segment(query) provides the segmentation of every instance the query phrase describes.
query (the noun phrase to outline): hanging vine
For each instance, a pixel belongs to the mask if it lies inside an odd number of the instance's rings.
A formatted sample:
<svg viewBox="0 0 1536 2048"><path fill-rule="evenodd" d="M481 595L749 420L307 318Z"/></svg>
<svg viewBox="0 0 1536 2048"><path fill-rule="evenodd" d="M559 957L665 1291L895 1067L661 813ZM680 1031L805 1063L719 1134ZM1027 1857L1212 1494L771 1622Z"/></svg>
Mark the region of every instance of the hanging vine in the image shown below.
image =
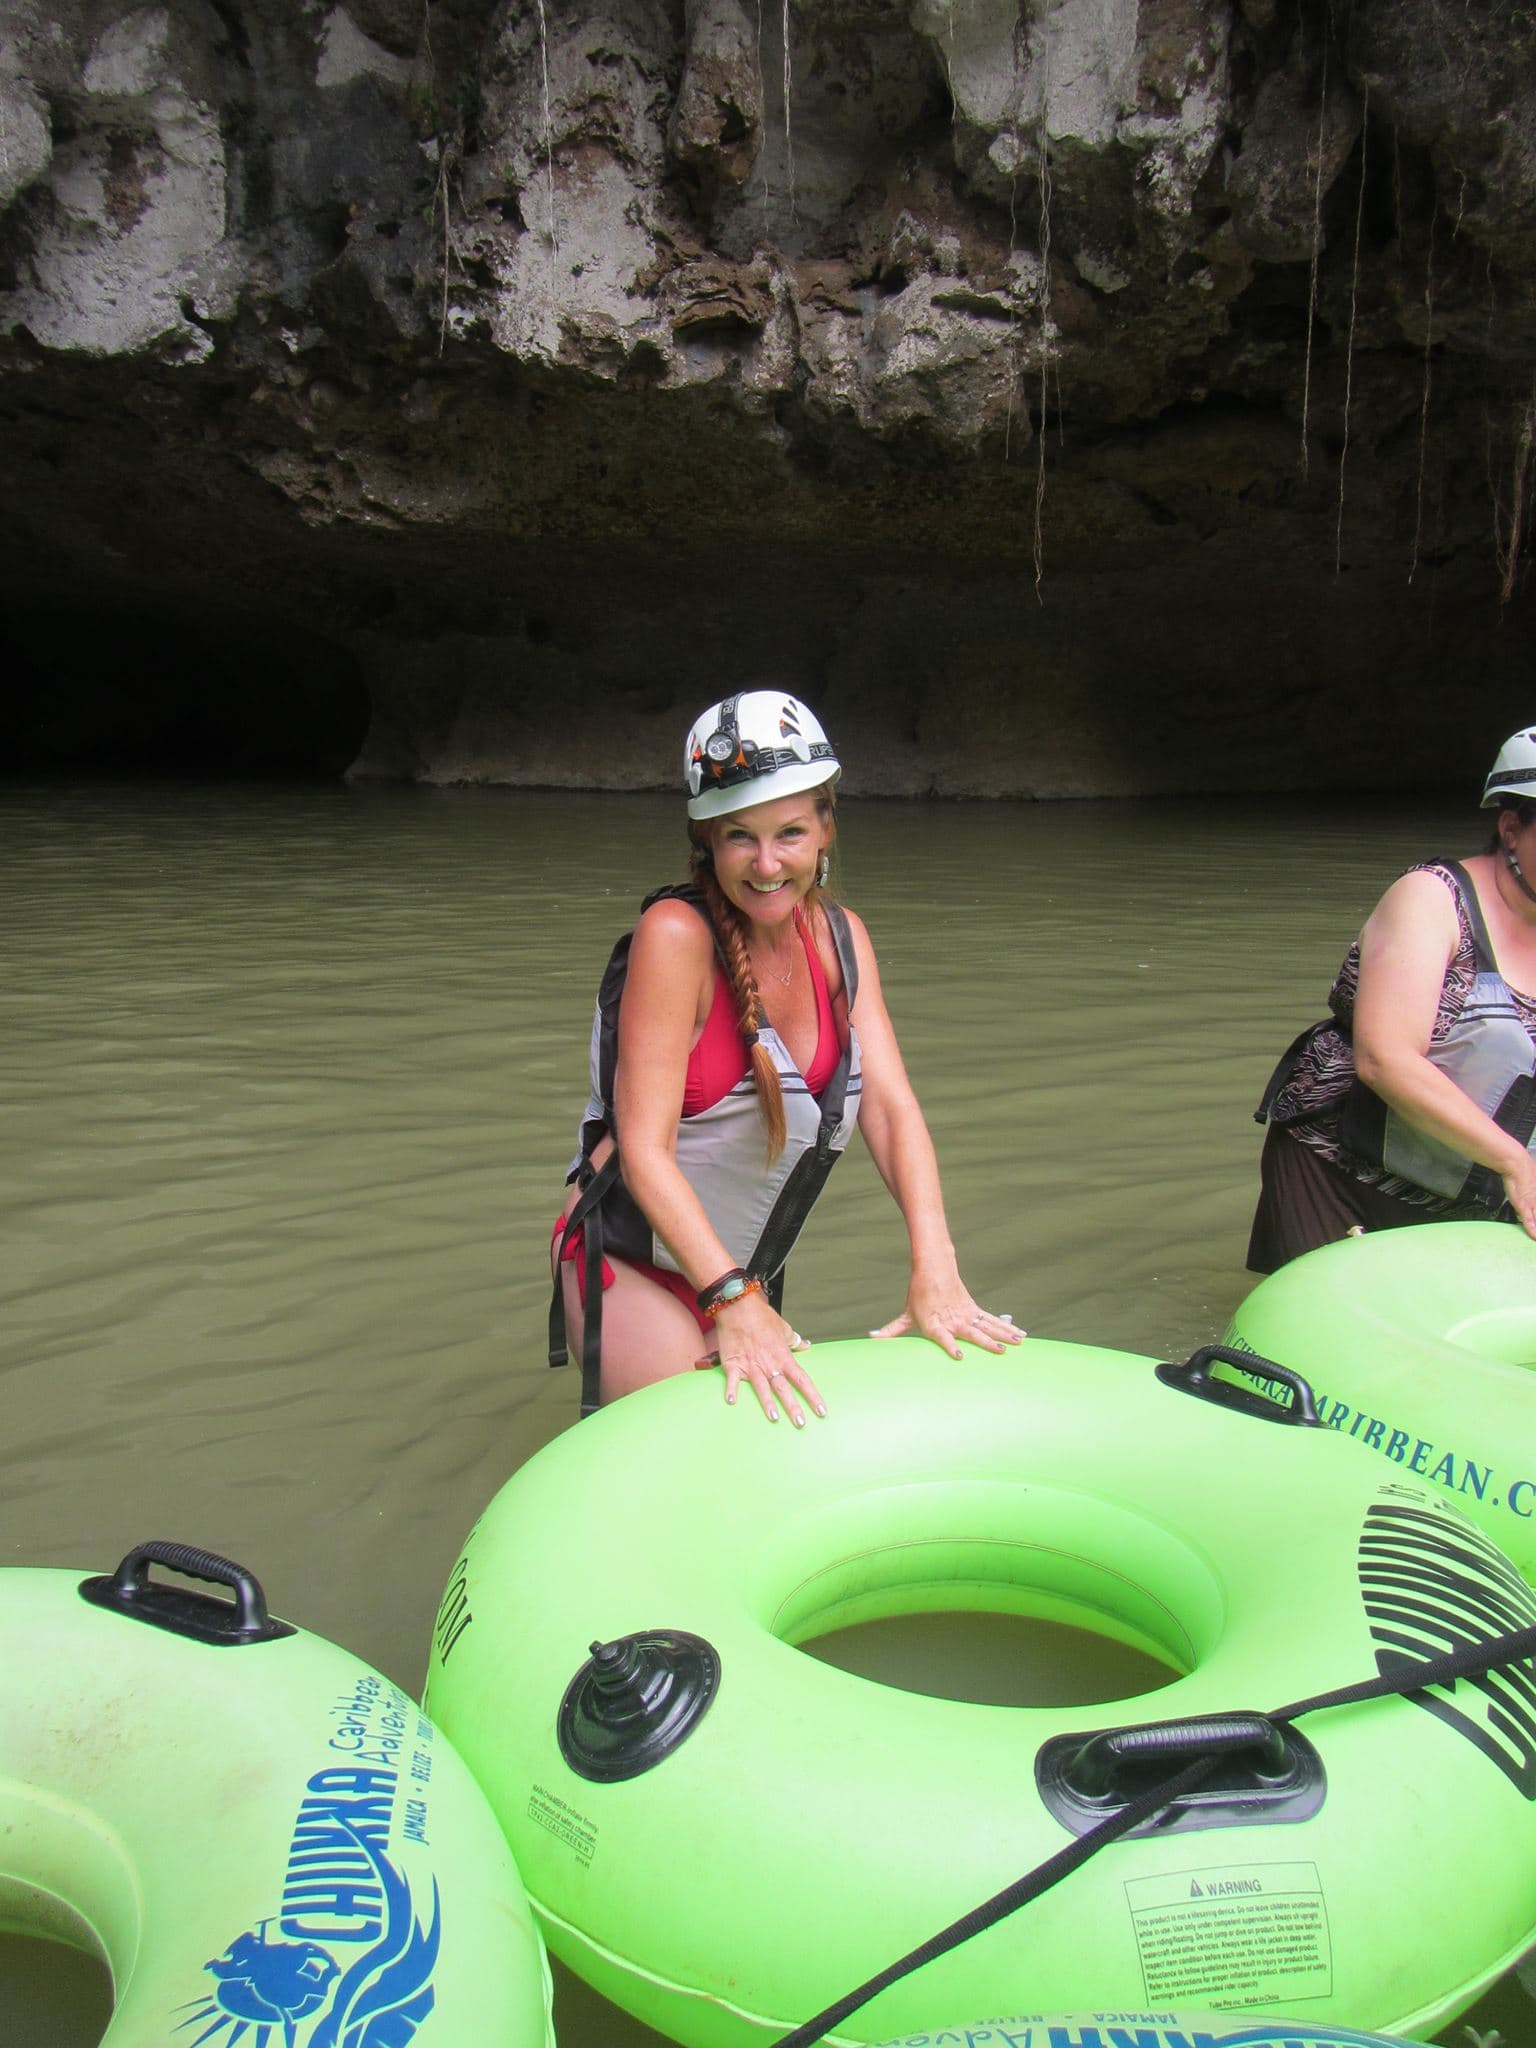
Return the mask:
<svg viewBox="0 0 1536 2048"><path fill-rule="evenodd" d="M1050 96L1050 46L1047 41L1037 134L1039 202L1038 236L1040 267L1040 408L1037 463L1033 510L1032 550L1036 601L1042 602L1044 509L1046 490L1046 442L1053 324L1050 275L1052 186L1047 119Z"/></svg>
<svg viewBox="0 0 1536 2048"><path fill-rule="evenodd" d="M1005 418L1004 462L1011 460L1011 436L1015 406L1019 387L1023 347L1022 330L1017 315L1013 282L1015 274L1013 268L1017 245L1017 211L1018 179L1016 168L1010 177L1009 200L1009 276L1007 346L1007 394Z"/></svg>
<svg viewBox="0 0 1536 2048"><path fill-rule="evenodd" d="M461 170L462 145L458 136L438 137L438 163L431 210L435 220L440 214L442 239L440 316L437 355L444 355L450 319L450 280L455 268L462 279L470 275L453 228L454 184Z"/></svg>
<svg viewBox="0 0 1536 2048"><path fill-rule="evenodd" d="M782 11L783 75L783 120L786 164L786 179L789 216L792 223L797 222L794 160L791 109L793 80L792 75L790 0L783 0Z"/></svg>
<svg viewBox="0 0 1536 2048"><path fill-rule="evenodd" d="M1432 379L1432 354L1434 334L1435 284L1434 267L1436 214L1432 206L1426 260L1423 300L1425 311L1425 333L1417 457L1415 520L1408 581L1412 582L1420 557L1423 528L1424 492Z"/></svg>
<svg viewBox="0 0 1536 2048"><path fill-rule="evenodd" d="M428 216L429 229L441 232L440 289L438 355L444 355L450 320L451 280L455 271L463 279L470 273L454 229L455 196L462 219L462 191L455 188L461 176L464 150L464 119L450 121L444 108L432 38L432 12L430 3L423 8L421 47L428 83L417 88L414 109L426 142L436 150L436 174Z"/></svg>
<svg viewBox="0 0 1536 2048"><path fill-rule="evenodd" d="M548 34L545 0L537 0L537 13L542 79L542 106L548 216L548 229L552 267L559 255L559 236L556 210Z"/></svg>
<svg viewBox="0 0 1536 2048"><path fill-rule="evenodd" d="M1368 81L1365 86L1361 132L1359 186L1355 226L1346 355L1342 437L1339 463L1334 572L1339 576L1342 568L1342 537L1345 501L1345 478L1350 436L1352 390L1362 235L1366 192L1370 99Z"/></svg>
<svg viewBox="0 0 1536 2048"><path fill-rule="evenodd" d="M1301 422L1301 469L1304 477L1309 474L1309 421L1314 331L1317 312L1322 231L1323 166L1325 149L1328 76L1328 38L1325 33L1322 44L1319 119L1314 160L1313 231L1308 293Z"/></svg>
<svg viewBox="0 0 1536 2048"><path fill-rule="evenodd" d="M1510 492L1507 514L1500 503L1497 489L1494 494L1494 540L1496 564L1499 570L1501 601L1508 602L1514 593L1527 529L1533 453L1536 449L1536 377L1533 378L1531 390L1516 418L1510 476Z"/></svg>
<svg viewBox="0 0 1536 2048"><path fill-rule="evenodd" d="M756 55L759 80L765 80L767 75L764 64L764 21L763 0L756 0L755 14L756 22ZM769 152L765 149L760 154L759 160L762 172L762 208L765 225L771 208L772 190L772 176L769 164Z"/></svg>

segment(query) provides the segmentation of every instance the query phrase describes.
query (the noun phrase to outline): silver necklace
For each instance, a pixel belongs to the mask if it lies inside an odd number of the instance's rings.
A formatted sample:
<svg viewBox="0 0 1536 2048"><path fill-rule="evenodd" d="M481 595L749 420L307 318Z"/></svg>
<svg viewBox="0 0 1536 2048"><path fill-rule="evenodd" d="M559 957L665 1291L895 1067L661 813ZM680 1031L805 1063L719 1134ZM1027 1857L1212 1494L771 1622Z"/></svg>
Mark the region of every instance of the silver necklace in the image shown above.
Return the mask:
<svg viewBox="0 0 1536 2048"><path fill-rule="evenodd" d="M769 964L764 963L764 971L783 986L788 987L793 979L795 963L794 953L791 949L789 970L781 974Z"/></svg>

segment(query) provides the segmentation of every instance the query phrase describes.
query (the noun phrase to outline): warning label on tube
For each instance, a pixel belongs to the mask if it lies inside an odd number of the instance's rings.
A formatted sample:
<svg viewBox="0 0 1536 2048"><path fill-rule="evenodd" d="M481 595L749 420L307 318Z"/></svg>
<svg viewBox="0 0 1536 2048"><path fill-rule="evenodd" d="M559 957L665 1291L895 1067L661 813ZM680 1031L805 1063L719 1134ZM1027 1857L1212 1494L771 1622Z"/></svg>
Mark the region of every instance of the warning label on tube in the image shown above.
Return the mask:
<svg viewBox="0 0 1536 2048"><path fill-rule="evenodd" d="M1156 2004L1190 2003L1231 2008L1252 2005L1273 2006L1332 1994L1332 1960L1326 1906L1316 1865L1309 1862L1221 1865L1127 1881L1125 1888L1149 2002Z"/></svg>

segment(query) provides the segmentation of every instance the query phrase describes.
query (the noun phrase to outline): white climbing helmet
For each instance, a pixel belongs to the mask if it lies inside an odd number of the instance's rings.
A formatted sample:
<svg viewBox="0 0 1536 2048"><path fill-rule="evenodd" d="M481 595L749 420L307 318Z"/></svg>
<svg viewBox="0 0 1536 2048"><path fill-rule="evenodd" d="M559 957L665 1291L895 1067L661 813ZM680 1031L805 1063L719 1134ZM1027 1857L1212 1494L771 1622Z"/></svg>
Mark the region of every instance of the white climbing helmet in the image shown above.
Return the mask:
<svg viewBox="0 0 1536 2048"><path fill-rule="evenodd" d="M1494 808L1502 798L1536 798L1536 728L1524 728L1511 735L1501 748L1486 782L1480 808Z"/></svg>
<svg viewBox="0 0 1536 2048"><path fill-rule="evenodd" d="M695 722L685 744L684 769L689 795L688 816L705 819L814 789L839 778L840 765L817 717L797 698L781 690L754 689L731 696L709 707Z"/></svg>

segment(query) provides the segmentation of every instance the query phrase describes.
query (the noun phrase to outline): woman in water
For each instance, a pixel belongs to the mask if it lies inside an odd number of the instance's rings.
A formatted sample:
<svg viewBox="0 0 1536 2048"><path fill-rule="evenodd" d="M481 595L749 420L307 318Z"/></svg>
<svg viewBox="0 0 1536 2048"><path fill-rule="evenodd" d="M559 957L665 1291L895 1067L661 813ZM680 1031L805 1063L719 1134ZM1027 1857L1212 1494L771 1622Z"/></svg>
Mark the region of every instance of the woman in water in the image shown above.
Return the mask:
<svg viewBox="0 0 1536 2048"><path fill-rule="evenodd" d="M1377 1229L1458 1217L1506 1215L1536 1237L1536 1165L1530 1147L1536 1116L1536 887L1527 876L1536 875L1536 728L1507 740L1485 782L1482 806L1498 813L1487 848L1464 860L1419 863L1393 883L1371 914L1330 991L1331 1017L1302 1035L1283 1057L1257 1114L1269 1123L1261 1164L1262 1190L1254 1220L1247 1265L1263 1273L1355 1229Z"/></svg>
<svg viewBox="0 0 1536 2048"><path fill-rule="evenodd" d="M962 1340L996 1352L1022 1338L1009 1317L981 1309L962 1280L944 1212L934 1148L900 1055L865 925L826 894L839 764L818 720L795 696L765 687L722 700L697 719L684 746L693 885L649 897L630 940L620 942L601 991L593 1037L592 1088L570 1184L577 1190L556 1225L552 1355L563 1354L560 1328L583 1363L583 1410L695 1366L723 1368L727 1403L748 1383L769 1421L826 1410L804 1358L806 1342L777 1311L784 1262L855 1122L906 1223L912 1264L904 1309L873 1336L920 1332L957 1360Z"/></svg>

